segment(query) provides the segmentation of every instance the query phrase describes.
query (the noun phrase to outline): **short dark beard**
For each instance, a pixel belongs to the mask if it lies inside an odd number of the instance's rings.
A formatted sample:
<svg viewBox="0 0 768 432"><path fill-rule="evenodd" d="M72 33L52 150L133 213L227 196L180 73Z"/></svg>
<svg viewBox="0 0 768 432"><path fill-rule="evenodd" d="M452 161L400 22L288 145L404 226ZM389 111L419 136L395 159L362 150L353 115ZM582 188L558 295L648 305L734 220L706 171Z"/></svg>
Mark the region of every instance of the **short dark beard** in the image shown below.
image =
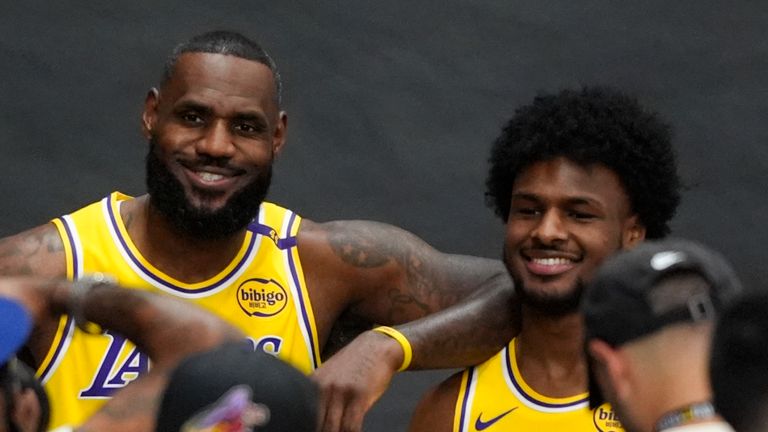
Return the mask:
<svg viewBox="0 0 768 432"><path fill-rule="evenodd" d="M580 302L585 288L585 283L581 280L577 280L576 285L572 289L565 293L559 294L554 294L535 292L524 285L520 277L514 274L508 262L506 254L506 250L503 251L503 261L514 283L515 289L519 296L521 304L534 310L542 315L554 318L560 317L571 314L578 311Z"/></svg>
<svg viewBox="0 0 768 432"><path fill-rule="evenodd" d="M267 167L258 174L257 178L240 190L233 194L223 207L214 211L195 207L188 201L182 184L170 171L157 155L158 147L154 136L150 141L150 146L146 159L146 184L150 199L150 205L162 214L179 233L200 240L217 240L229 237L245 227L258 216L259 208L266 196L271 182L271 166Z"/></svg>

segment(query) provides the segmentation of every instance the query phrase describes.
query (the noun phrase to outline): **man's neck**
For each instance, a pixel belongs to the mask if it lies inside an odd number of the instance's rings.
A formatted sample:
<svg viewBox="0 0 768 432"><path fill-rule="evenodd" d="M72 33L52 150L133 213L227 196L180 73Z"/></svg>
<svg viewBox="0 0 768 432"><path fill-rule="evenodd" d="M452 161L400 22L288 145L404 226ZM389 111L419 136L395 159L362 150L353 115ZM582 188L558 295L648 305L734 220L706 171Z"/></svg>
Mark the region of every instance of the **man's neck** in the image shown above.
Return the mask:
<svg viewBox="0 0 768 432"><path fill-rule="evenodd" d="M587 388L586 359L584 354L582 318L580 314L575 313L559 316L546 316L525 306L522 309L522 329L516 340L516 358L521 373L526 383L539 393L551 397L569 397L585 392Z"/></svg>
<svg viewBox="0 0 768 432"><path fill-rule="evenodd" d="M124 202L120 211L131 239L142 255L146 259L155 267L175 279L188 283L195 283L207 280L221 272L233 259L242 246L245 229L229 237L215 240L203 240L179 233L170 223L165 216L152 207L147 194L134 200Z"/></svg>

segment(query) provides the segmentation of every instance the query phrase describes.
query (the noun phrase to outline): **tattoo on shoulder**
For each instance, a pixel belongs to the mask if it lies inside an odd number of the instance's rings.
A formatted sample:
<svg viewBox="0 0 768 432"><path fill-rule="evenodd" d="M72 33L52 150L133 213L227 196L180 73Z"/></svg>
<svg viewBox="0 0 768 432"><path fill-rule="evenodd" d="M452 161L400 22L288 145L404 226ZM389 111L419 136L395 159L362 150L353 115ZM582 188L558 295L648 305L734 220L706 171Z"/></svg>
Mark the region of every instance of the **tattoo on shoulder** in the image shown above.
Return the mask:
<svg viewBox="0 0 768 432"><path fill-rule="evenodd" d="M336 222L330 223L327 231L329 243L335 254L347 263L356 267L369 268L380 267L388 263L392 260L401 261L408 253L411 248L407 245L398 244L393 228L382 224L359 222Z"/></svg>
<svg viewBox="0 0 768 432"><path fill-rule="evenodd" d="M115 420L126 420L131 419L141 415L153 415L158 407L160 401L157 395L144 393L127 401L121 401L104 405L99 414Z"/></svg>
<svg viewBox="0 0 768 432"><path fill-rule="evenodd" d="M341 229L333 229L328 231L328 237L329 243L335 254L347 263L357 267L368 268L379 267L386 264L392 257L388 248L382 248L382 242L377 239L375 234L369 230L360 230L348 231Z"/></svg>
<svg viewBox="0 0 768 432"><path fill-rule="evenodd" d="M64 252L64 246L62 240L57 231L49 230L42 235L42 240L45 245L48 252L54 254Z"/></svg>
<svg viewBox="0 0 768 432"><path fill-rule="evenodd" d="M51 260L62 259L64 250L62 241L56 229L51 226L47 225L4 239L0 240L0 274L7 275L31 275L36 274L35 268L37 263L45 263Z"/></svg>

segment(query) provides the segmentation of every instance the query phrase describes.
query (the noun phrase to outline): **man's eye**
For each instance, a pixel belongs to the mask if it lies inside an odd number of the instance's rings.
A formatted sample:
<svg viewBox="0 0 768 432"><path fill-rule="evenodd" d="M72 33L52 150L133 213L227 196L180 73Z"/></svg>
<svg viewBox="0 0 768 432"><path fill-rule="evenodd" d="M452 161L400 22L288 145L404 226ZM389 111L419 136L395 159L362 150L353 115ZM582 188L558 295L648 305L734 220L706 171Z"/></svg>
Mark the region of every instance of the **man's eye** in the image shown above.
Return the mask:
<svg viewBox="0 0 768 432"><path fill-rule="evenodd" d="M529 216L535 215L539 213L538 209L532 208L513 208L512 211L515 214Z"/></svg>
<svg viewBox="0 0 768 432"><path fill-rule="evenodd" d="M200 123L204 120L198 115L194 113L184 113L180 116L185 122L190 123Z"/></svg>
<svg viewBox="0 0 768 432"><path fill-rule="evenodd" d="M596 216L590 213L581 212L575 211L571 211L570 213L569 211L569 216L575 219L582 220L590 220L595 218Z"/></svg>
<svg viewBox="0 0 768 432"><path fill-rule="evenodd" d="M246 133L252 133L257 132L257 128L250 124L245 123L241 123L235 126L236 131L237 130Z"/></svg>

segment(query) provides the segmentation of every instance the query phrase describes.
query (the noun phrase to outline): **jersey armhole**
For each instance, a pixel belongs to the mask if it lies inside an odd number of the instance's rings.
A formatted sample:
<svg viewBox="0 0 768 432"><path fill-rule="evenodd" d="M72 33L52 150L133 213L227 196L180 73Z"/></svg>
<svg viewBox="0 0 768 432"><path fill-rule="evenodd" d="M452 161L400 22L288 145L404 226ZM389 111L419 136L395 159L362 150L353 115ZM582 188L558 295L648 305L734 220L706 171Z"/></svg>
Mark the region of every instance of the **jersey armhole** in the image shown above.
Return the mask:
<svg viewBox="0 0 768 432"><path fill-rule="evenodd" d="M73 280L75 275L74 262L74 239L67 223L63 218L57 218L51 221L56 228L62 240L65 254L66 278L69 280Z"/></svg>
<svg viewBox="0 0 768 432"><path fill-rule="evenodd" d="M470 393L469 389L475 369L476 368L472 367L462 371L461 381L456 401L454 413L453 432L465 432L468 430L466 427L470 413L472 396Z"/></svg>

